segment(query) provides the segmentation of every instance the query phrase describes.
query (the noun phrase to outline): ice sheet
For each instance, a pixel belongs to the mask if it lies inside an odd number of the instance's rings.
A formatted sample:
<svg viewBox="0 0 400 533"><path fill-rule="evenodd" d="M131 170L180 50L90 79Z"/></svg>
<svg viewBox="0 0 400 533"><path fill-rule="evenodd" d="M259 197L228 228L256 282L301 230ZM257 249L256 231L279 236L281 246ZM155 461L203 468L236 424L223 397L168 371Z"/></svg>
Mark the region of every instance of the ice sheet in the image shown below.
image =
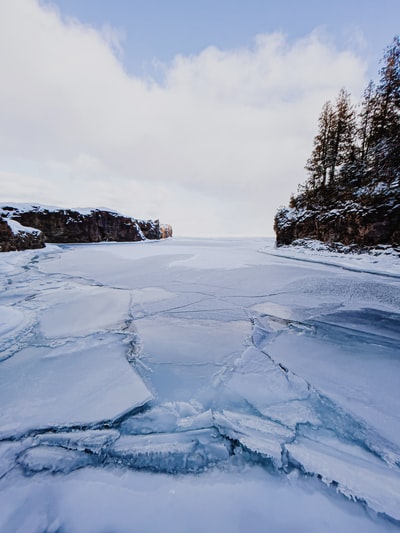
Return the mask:
<svg viewBox="0 0 400 533"><path fill-rule="evenodd" d="M152 394L126 359L123 346L119 346L111 336L108 340L100 339L88 346L84 344L55 349L38 347L27 348L2 363L0 378L0 437L7 438L22 435L38 429L74 426L88 426L115 419L151 400Z"/></svg>
<svg viewBox="0 0 400 533"><path fill-rule="evenodd" d="M369 533L398 531L398 526L380 518L368 517L363 508L341 498L330 495L311 480L292 478L288 480L266 475L264 470L257 466L234 472L211 471L200 475L172 476L143 472L123 472L119 469L80 469L66 476L55 475L47 476L38 474L32 478L21 478L1 492L3 511L0 515L0 530L5 531L20 531L26 533L39 533L64 529L72 533L97 533L101 531L112 531L116 533L130 533L134 530L156 533L172 530L176 533L195 533L228 531L237 533L275 531L295 531L311 533L329 532L353 533L357 531Z"/></svg>
<svg viewBox="0 0 400 533"><path fill-rule="evenodd" d="M304 472L318 475L322 480L328 484L334 483L338 490L349 497L365 501L369 507L377 512L384 513L397 520L400 520L400 477L398 469L392 470L375 456L367 452L358 446L344 443L334 437L319 436L318 440L314 440L303 438L294 443L286 446L290 460L298 464Z"/></svg>
<svg viewBox="0 0 400 533"><path fill-rule="evenodd" d="M0 530L11 531L131 531L133 523L139 530L162 531L168 519L176 531L211 531L265 531L265 523L275 531L390 531L399 527L400 414L399 371L400 278L391 265L377 257L373 268L350 266L351 258L329 260L314 250L305 260L289 252L275 254L274 244L259 240L174 239L157 243L78 245L51 247L41 251L4 254L0 258L1 285L0 304L0 497L8 510L0 516Z"/></svg>

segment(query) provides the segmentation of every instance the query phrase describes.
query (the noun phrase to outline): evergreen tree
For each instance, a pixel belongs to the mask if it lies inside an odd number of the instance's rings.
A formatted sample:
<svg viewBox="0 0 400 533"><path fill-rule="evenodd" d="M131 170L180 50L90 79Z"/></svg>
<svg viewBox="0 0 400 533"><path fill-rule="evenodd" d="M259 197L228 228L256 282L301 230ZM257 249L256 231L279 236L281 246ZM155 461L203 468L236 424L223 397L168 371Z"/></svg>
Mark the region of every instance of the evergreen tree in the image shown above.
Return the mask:
<svg viewBox="0 0 400 533"><path fill-rule="evenodd" d="M310 177L308 181L307 189L313 191L321 187L326 187L328 171L330 164L330 155L333 137L334 117L334 113L331 102L329 101L324 104L318 122L318 133L314 139L314 148L310 158L308 160L305 168L309 173Z"/></svg>
<svg viewBox="0 0 400 533"><path fill-rule="evenodd" d="M392 44L386 49L383 59L383 66L380 71L380 82L377 88L375 99L375 111L371 139L372 164L371 168L373 180L379 180L388 182L389 184L399 177L400 165L400 39L397 35L393 40Z"/></svg>
<svg viewBox="0 0 400 533"><path fill-rule="evenodd" d="M358 184L361 184L365 179L371 166L371 159L370 155L373 136L375 119L377 112L377 100L376 91L374 83L370 81L364 93L359 116L359 123L357 133L359 143L357 172Z"/></svg>
<svg viewBox="0 0 400 533"><path fill-rule="evenodd" d="M351 199L365 203L373 201L373 196L383 194L376 187L377 182L385 182L388 188L384 194L397 197L400 192L400 37L396 36L385 51L380 72L380 79L377 86L371 81L365 90L358 117L350 100L350 95L345 89L341 90L334 104L329 101L324 104L318 122L318 132L314 139L313 151L305 167L309 175L304 186L299 186L299 194L291 198L291 207L309 207L327 206ZM360 192L360 186L367 187Z"/></svg>
<svg viewBox="0 0 400 533"><path fill-rule="evenodd" d="M306 190L315 192L319 189L323 191L327 186L332 187L338 182L341 171L345 166L350 164L354 156L355 130L355 112L350 100L350 94L342 88L334 106L329 101L324 104L318 123L318 133L315 138L313 151L305 167L308 171L310 176L307 183Z"/></svg>
<svg viewBox="0 0 400 533"><path fill-rule="evenodd" d="M353 161L355 140L356 123L355 112L350 100L350 94L342 88L336 101L334 113L333 136L330 156L329 183L332 185L339 181L339 177L342 173L342 169L348 165Z"/></svg>

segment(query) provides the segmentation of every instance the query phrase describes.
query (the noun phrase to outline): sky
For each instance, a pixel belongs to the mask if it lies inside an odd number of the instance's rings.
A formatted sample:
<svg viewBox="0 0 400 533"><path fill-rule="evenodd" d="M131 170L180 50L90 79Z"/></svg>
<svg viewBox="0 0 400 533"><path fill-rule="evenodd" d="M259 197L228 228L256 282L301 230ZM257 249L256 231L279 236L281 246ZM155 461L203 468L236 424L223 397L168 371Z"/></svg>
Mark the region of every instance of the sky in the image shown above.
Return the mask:
<svg viewBox="0 0 400 533"><path fill-rule="evenodd" d="M273 235L273 217L278 207L288 203L289 197L306 178L304 166L311 152L321 106L328 100L334 100L342 86L349 90L356 104L369 80L377 77L383 51L398 31L400 4L399 0L377 0L324 2L313 0L63 0L0 0L0 201L41 203L67 207L107 207L135 217L156 219L172 225L175 235Z"/></svg>

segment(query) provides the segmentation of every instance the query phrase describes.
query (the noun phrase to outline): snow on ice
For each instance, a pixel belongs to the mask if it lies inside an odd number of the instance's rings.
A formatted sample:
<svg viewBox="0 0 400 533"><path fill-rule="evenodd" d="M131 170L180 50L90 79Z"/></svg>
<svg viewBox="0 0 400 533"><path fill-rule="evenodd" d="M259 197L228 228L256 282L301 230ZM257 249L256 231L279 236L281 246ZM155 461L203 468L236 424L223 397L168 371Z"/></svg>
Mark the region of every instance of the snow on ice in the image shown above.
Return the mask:
<svg viewBox="0 0 400 533"><path fill-rule="evenodd" d="M379 254L340 254L309 244L307 248L275 248L272 240L216 239L176 239L159 242L55 246L39 250L0 255L0 531L36 533L50 532L153 531L195 532L248 531L396 531L400 525L400 265L395 251L382 250Z"/></svg>

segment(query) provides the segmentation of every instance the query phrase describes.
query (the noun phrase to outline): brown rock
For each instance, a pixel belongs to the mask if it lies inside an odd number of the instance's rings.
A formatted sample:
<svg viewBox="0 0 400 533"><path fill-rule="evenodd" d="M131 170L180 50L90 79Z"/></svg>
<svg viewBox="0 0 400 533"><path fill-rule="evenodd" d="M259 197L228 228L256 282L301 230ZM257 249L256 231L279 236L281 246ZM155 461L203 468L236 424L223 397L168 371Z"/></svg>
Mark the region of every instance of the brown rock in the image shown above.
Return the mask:
<svg viewBox="0 0 400 533"><path fill-rule="evenodd" d="M17 206L4 206L0 211L3 220L10 219L18 222L23 226L36 228L42 232L42 246L44 241L56 243L85 243L107 241L125 242L140 241L147 239L156 240L172 236L172 227L168 231L160 229L160 224L158 220L138 220L105 210L97 209L80 211L71 209L43 208L39 206L33 206L21 208ZM3 225L4 230L3 249L22 249L16 247L15 240L7 232L10 228ZM30 242L28 237L24 237L27 244ZM33 247L37 245L31 237Z"/></svg>
<svg viewBox="0 0 400 533"><path fill-rule="evenodd" d="M169 238L173 236L173 233L172 226L168 224L163 224L160 226L161 238Z"/></svg>
<svg viewBox="0 0 400 533"><path fill-rule="evenodd" d="M387 204L363 206L352 202L338 209L324 210L300 210L283 208L276 214L274 226L276 234L277 246L291 244L294 240L307 238L319 240L328 243L338 242L347 245L356 245L360 247L370 247L382 245L400 246L400 203L389 206Z"/></svg>
<svg viewBox="0 0 400 533"><path fill-rule="evenodd" d="M42 248L45 246L43 233L38 230L36 231L28 230L30 231L25 231L22 227L16 231L13 231L5 219L0 217L0 252L19 251L27 249L37 249Z"/></svg>

